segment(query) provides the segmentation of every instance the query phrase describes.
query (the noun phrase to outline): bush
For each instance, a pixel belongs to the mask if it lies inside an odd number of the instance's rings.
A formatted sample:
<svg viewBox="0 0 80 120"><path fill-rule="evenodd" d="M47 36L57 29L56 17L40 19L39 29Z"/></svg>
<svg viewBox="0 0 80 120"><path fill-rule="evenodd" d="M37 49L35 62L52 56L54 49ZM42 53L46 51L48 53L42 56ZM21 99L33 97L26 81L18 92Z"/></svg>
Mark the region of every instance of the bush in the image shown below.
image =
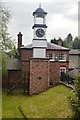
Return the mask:
<svg viewBox="0 0 80 120"><path fill-rule="evenodd" d="M75 75L74 87L74 91L75 97L74 98L70 97L69 98L70 103L72 111L73 111L73 114L72 119L75 120L80 120L80 77L76 76Z"/></svg>

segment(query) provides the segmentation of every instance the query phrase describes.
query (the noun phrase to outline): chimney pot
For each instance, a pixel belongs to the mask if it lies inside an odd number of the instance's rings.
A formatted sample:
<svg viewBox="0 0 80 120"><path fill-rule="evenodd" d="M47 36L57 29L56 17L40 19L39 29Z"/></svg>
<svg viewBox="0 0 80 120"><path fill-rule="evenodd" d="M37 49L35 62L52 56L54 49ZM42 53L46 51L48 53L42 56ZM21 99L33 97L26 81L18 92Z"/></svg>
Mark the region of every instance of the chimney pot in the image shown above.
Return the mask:
<svg viewBox="0 0 80 120"><path fill-rule="evenodd" d="M63 42L60 36L58 40L58 45L61 46L63 45Z"/></svg>
<svg viewBox="0 0 80 120"><path fill-rule="evenodd" d="M22 35L20 31L18 35L17 34L18 38L18 50L22 45Z"/></svg>

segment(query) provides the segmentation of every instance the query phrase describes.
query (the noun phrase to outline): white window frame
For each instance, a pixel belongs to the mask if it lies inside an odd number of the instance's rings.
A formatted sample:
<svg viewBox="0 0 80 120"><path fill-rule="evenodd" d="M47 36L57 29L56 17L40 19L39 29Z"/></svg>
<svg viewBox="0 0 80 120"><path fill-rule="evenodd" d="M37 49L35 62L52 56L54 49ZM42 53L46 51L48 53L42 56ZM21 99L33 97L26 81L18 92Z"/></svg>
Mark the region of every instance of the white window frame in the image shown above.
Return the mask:
<svg viewBox="0 0 80 120"><path fill-rule="evenodd" d="M66 55L63 53L59 53L59 61L66 61Z"/></svg>
<svg viewBox="0 0 80 120"><path fill-rule="evenodd" d="M50 60L51 61L55 61L55 54L54 53L50 53L49 52L48 57ZM50 56L51 55L53 56Z"/></svg>

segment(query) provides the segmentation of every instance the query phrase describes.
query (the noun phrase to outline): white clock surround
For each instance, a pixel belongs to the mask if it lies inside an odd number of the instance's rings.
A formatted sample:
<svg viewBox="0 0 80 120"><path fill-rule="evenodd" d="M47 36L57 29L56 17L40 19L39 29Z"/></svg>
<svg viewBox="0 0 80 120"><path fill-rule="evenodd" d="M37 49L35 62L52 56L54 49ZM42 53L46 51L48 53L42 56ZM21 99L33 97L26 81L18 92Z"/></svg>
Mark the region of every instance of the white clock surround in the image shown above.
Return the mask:
<svg viewBox="0 0 80 120"><path fill-rule="evenodd" d="M45 23L45 18L47 14L47 12L46 12L40 7L36 9L34 13L33 11L34 20L33 31L33 38L32 42L33 50L33 58L46 58L46 50L47 44L46 33L46 29L47 27ZM42 29L44 31L44 35L41 36L41 37L37 35L36 36L36 32L38 29ZM37 23L37 19L40 18L41 19L41 23Z"/></svg>

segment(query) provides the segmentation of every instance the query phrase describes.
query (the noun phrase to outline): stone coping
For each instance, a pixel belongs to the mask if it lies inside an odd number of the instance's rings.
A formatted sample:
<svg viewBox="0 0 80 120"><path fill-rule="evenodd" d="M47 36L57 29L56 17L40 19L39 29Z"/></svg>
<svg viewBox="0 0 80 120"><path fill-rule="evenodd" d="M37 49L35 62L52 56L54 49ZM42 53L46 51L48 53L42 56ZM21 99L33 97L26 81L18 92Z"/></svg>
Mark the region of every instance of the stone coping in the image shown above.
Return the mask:
<svg viewBox="0 0 80 120"><path fill-rule="evenodd" d="M65 86L70 88L73 89L74 89L74 86L70 84L68 84L62 81L59 81L59 83L65 85Z"/></svg>

